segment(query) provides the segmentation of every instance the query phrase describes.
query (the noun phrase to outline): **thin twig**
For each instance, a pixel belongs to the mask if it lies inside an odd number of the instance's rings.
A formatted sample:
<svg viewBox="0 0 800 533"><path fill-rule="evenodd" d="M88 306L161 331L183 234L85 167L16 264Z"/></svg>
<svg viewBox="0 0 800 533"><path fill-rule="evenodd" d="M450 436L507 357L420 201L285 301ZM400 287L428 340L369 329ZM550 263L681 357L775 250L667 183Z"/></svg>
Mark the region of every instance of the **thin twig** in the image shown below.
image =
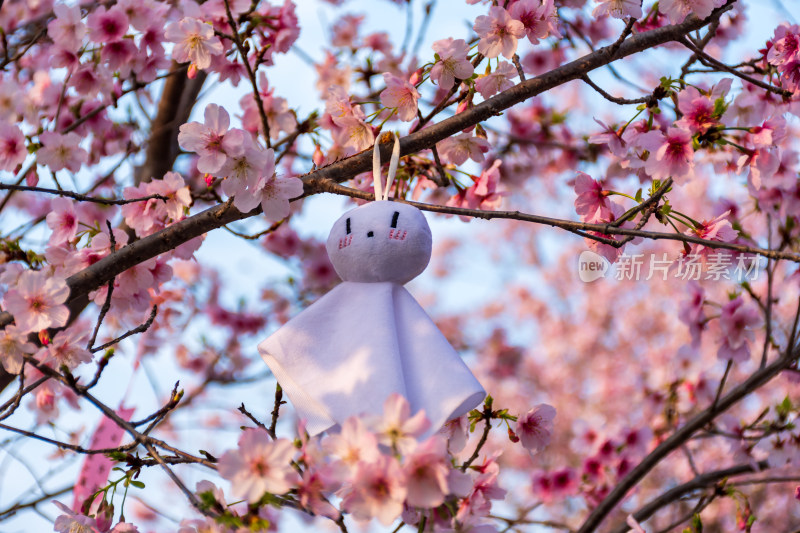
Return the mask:
<svg viewBox="0 0 800 533"><path fill-rule="evenodd" d="M267 148L271 148L270 130L262 99L259 91L256 77L247 57L247 53L244 48L239 32L237 23L231 11L229 0L224 0L225 7L229 25L232 29L234 42L238 50L249 77L253 90L253 95L257 105L259 114L264 131L264 135Z"/></svg>
<svg viewBox="0 0 800 533"><path fill-rule="evenodd" d="M157 314L157 306L154 304L150 315L146 322L129 331L117 338L91 350L94 353L101 351L133 335L147 331L152 324Z"/></svg>
<svg viewBox="0 0 800 533"><path fill-rule="evenodd" d="M721 70L732 74L747 82L762 88L768 91L786 98L790 98L794 94L790 91L779 88L752 77L726 65L710 56L698 48L684 36L676 40L697 54L701 62L706 65L715 67Z"/></svg>
<svg viewBox="0 0 800 533"><path fill-rule="evenodd" d="M270 426L267 431L271 436L274 440L276 437L276 426L278 421L279 415L280 407L283 403L287 403L282 401L283 393L282 387L278 382L276 384L274 403L273 411L271 413L271 419Z"/></svg>
<svg viewBox="0 0 800 533"><path fill-rule="evenodd" d="M92 197L71 191L55 189L7 184L0 184L0 190L25 191L45 193L72 198L78 201L83 201L107 205L123 205L155 199L167 202L169 198L156 194L138 198L128 199L111 199Z"/></svg>

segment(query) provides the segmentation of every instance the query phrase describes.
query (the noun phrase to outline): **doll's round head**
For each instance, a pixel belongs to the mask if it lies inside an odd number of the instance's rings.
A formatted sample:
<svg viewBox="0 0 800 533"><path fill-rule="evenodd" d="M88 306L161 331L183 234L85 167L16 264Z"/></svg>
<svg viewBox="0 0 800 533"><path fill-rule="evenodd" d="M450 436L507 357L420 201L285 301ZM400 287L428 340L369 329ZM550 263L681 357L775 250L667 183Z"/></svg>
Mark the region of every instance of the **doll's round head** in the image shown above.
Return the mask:
<svg viewBox="0 0 800 533"><path fill-rule="evenodd" d="M432 241L430 229L422 212L411 205L387 201L375 201L356 208L346 213L335 222L328 238L326 246L329 257L337 273L342 280L356 282L392 282L404 284L419 275L426 267L431 257Z"/></svg>

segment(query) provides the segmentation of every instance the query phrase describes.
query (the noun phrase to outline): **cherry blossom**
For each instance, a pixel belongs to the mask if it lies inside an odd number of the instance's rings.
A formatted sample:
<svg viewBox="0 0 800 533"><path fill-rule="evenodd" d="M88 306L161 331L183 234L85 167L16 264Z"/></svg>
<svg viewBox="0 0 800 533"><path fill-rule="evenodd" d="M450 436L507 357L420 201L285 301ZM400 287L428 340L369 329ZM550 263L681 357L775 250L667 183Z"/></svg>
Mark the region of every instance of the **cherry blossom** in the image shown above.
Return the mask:
<svg viewBox="0 0 800 533"><path fill-rule="evenodd" d="M580 172L576 178L574 187L577 197L574 203L577 214L581 215L581 219L587 222L593 222L610 219L612 212L612 201L600 182L596 181L587 174Z"/></svg>
<svg viewBox="0 0 800 533"><path fill-rule="evenodd" d="M518 0L511 5L509 9L509 13L512 19L522 22L525 29L525 33L531 43L536 44L541 40L550 35L561 37L557 25L557 12L553 0Z"/></svg>
<svg viewBox="0 0 800 533"><path fill-rule="evenodd" d="M429 508L440 506L448 492L448 480L449 466L446 453L446 444L443 438L438 436L433 436L418 446L413 452L406 456L403 467L406 474L407 504L413 507Z"/></svg>
<svg viewBox="0 0 800 533"><path fill-rule="evenodd" d="M252 174L247 182L247 194L237 194L234 198L234 204L241 212L247 212L260 204L264 215L268 220L277 221L287 217L290 211L289 200L300 196L303 192L303 181L296 177L283 178L277 177L275 171L274 152L271 148L265 151L265 162L263 168L257 173Z"/></svg>
<svg viewBox="0 0 800 533"><path fill-rule="evenodd" d="M88 161L88 152L79 146L81 139L76 133L72 132L63 135L53 132L48 131L40 134L39 139L43 145L38 152L38 161L42 164L47 165L53 172L63 169L67 169L73 172L79 171L82 165Z"/></svg>
<svg viewBox="0 0 800 533"><path fill-rule="evenodd" d="M386 87L380 94L380 98L381 104L387 107L397 109L397 115L400 120L407 121L411 121L416 117L417 109L417 102L420 97L419 93L413 85L406 81L386 71L383 75Z"/></svg>
<svg viewBox="0 0 800 533"><path fill-rule="evenodd" d="M129 23L126 15L119 7L112 7L107 10L105 6L100 6L87 16L88 35L90 40L97 43L110 43L122 39L128 29Z"/></svg>
<svg viewBox="0 0 800 533"><path fill-rule="evenodd" d="M509 60L517 50L517 40L526 35L527 31L522 22L513 19L506 10L499 6L491 6L488 15L482 15L477 17L473 28L480 38L478 49L480 53L489 58L496 58L501 54Z"/></svg>
<svg viewBox="0 0 800 533"><path fill-rule="evenodd" d="M72 370L82 363L86 363L92 361L92 354L85 348L86 340L86 335L78 332L73 329L68 329L57 333L46 347L43 362L51 364L54 368L59 368L63 365Z"/></svg>
<svg viewBox="0 0 800 533"><path fill-rule="evenodd" d="M154 203L153 215L160 218L167 218L173 221L177 221L183 218L184 212L191 204L191 196L188 185L186 185L182 176L176 172L167 172L162 179L152 181L147 189L150 194L156 194L168 198L164 201Z"/></svg>
<svg viewBox="0 0 800 533"><path fill-rule="evenodd" d="M215 35L211 26L195 18L186 17L167 26L164 33L166 40L175 43L172 54L174 59L179 62L190 62L198 69L204 69L210 66L212 56L218 55L223 52L223 45Z"/></svg>
<svg viewBox="0 0 800 533"><path fill-rule="evenodd" d="M15 325L8 325L0 334L0 361L7 372L11 374L19 374L21 370L24 356L34 354L37 350L36 346L27 340L27 335L22 334Z"/></svg>
<svg viewBox="0 0 800 533"><path fill-rule="evenodd" d="M26 271L21 274L15 287L7 292L4 299L7 310L14 315L18 332L23 333L38 331L51 327L60 327L66 324L69 314L68 308L64 304L69 294L69 290L64 279L54 276L50 276L44 271Z"/></svg>
<svg viewBox="0 0 800 533"><path fill-rule="evenodd" d="M379 442L395 449L402 454L412 451L417 445L417 438L426 432L430 426L430 422L426 417L424 411L418 411L411 417L410 406L406 398L397 393L391 393L384 402L384 411L382 417L376 417L373 423Z"/></svg>
<svg viewBox="0 0 800 533"><path fill-rule="evenodd" d="M667 15L672 23L676 24L681 22L691 13L702 19L709 16L714 8L724 4L724 1L718 0L662 0L659 4L659 11Z"/></svg>
<svg viewBox="0 0 800 533"><path fill-rule="evenodd" d="M87 30L86 26L82 21L80 7L76 5L56 4L53 8L56 18L49 22L47 28L48 34L55 44L67 51L74 52L78 51L86 34Z"/></svg>
<svg viewBox="0 0 800 533"><path fill-rule="evenodd" d="M761 320L757 311L753 306L746 304L740 295L723 305L719 320L720 328L720 344L717 355L721 359L742 363L750 358L750 349L749 345L754 339L753 329L760 324Z"/></svg>
<svg viewBox="0 0 800 533"><path fill-rule="evenodd" d="M65 505L57 501L51 502L58 507L64 513L56 518L54 525L54 531L61 533L100 533L100 530L95 519L75 512Z"/></svg>
<svg viewBox="0 0 800 533"><path fill-rule="evenodd" d="M239 440L238 449L225 452L219 459L218 468L221 476L231 481L233 493L251 502L256 502L267 492L282 494L290 490L297 481L297 475L290 463L295 451L292 442L286 439L271 440L265 431L254 429L243 432Z"/></svg>
<svg viewBox="0 0 800 533"><path fill-rule="evenodd" d="M514 85L511 80L519 74L512 64L505 62L500 62L498 66L494 71L486 73L478 77L475 84L477 90L485 99L497 93L506 90Z"/></svg>
<svg viewBox="0 0 800 533"><path fill-rule="evenodd" d="M735 240L738 236L738 232L732 228L730 221L728 219L729 212L726 212L711 220L701 222L699 227L689 229L686 233L695 235L703 239L708 240L722 242L730 242ZM709 249L702 246L696 246L695 253L709 254Z"/></svg>
<svg viewBox="0 0 800 533"><path fill-rule="evenodd" d="M66 198L58 197L52 200L51 204L52 210L46 215L46 223L53 231L49 240L50 245L57 246L72 241L77 233L78 227L78 217L75 211L73 202Z"/></svg>
<svg viewBox="0 0 800 533"><path fill-rule="evenodd" d="M354 472L356 466L361 462L369 463L376 461L379 456L377 437L368 430L363 421L356 417L352 417L343 422L341 432L327 435L322 441L322 446L329 455L338 461L339 465L344 468L347 473Z"/></svg>
<svg viewBox="0 0 800 533"><path fill-rule="evenodd" d="M516 432L523 446L535 453L539 452L545 448L550 442L556 410L552 406L545 404L539 404L525 414L520 416L517 421Z"/></svg>
<svg viewBox="0 0 800 533"><path fill-rule="evenodd" d="M692 147L690 132L680 128L670 127L665 134L656 130L640 135L638 144L650 151L650 155L645 164L645 170L654 179L664 179L671 176L678 183L684 183L693 176L694 162L694 151Z"/></svg>
<svg viewBox="0 0 800 533"><path fill-rule="evenodd" d="M439 58L431 68L430 74L431 80L435 81L440 87L446 88L450 88L456 79L464 80L469 78L474 73L474 68L467 58L469 47L463 39L452 40L452 37L434 42L432 48Z"/></svg>
<svg viewBox="0 0 800 533"><path fill-rule="evenodd" d="M637 0L598 0L598 4L594 9L592 13L594 17L609 15L615 18L624 19L630 17L637 19L642 17L641 1Z"/></svg>
<svg viewBox="0 0 800 533"><path fill-rule="evenodd" d="M183 149L196 152L200 157L197 163L197 167L200 172L215 174L222 167L228 156L240 156L243 152L244 132L237 129L229 130L230 120L228 113L224 108L215 104L209 104L205 110L205 123L193 122L181 126L178 136L178 142Z"/></svg>
<svg viewBox="0 0 800 533"><path fill-rule="evenodd" d="M341 490L342 508L353 515L356 519L365 520L376 518L384 525L389 525L403 512L403 503L407 494L404 475L397 460L390 456L382 455L374 462L366 463L362 461L358 464L351 484Z"/></svg>
<svg viewBox="0 0 800 533"><path fill-rule="evenodd" d="M18 127L4 122L0 122L0 170L8 170L12 171L25 160L27 153L24 136Z"/></svg>
<svg viewBox="0 0 800 533"><path fill-rule="evenodd" d="M452 164L461 165L470 159L477 163L484 162L484 154L489 150L490 146L489 142L485 138L474 136L470 133L460 133L462 134L447 138L438 145L441 157Z"/></svg>

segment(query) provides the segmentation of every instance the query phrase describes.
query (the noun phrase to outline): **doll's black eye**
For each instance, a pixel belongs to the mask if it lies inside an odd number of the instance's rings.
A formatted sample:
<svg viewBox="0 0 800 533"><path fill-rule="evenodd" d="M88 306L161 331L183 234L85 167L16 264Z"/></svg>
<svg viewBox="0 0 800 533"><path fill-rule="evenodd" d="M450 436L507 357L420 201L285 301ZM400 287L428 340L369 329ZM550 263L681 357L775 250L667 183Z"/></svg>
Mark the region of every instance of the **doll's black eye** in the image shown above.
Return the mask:
<svg viewBox="0 0 800 533"><path fill-rule="evenodd" d="M346 221L346 234L350 234L351 232L351 227L350 218L347 218Z"/></svg>
<svg viewBox="0 0 800 533"><path fill-rule="evenodd" d="M396 228L397 226L399 216L399 212L395 211L392 218L391 224L391 228Z"/></svg>

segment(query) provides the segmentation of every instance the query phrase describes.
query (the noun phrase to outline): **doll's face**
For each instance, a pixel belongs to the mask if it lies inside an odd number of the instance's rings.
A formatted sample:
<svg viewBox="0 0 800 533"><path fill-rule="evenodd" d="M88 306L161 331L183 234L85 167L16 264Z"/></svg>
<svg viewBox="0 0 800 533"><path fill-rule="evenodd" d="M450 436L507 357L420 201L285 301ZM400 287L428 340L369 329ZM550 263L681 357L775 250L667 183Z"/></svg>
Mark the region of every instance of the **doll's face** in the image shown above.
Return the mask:
<svg viewBox="0 0 800 533"><path fill-rule="evenodd" d="M426 268L431 256L432 241L430 229L422 212L415 207L397 202L375 201L349 211L336 221L329 236L326 246L329 257L337 273L343 281L364 282L392 282L404 284L420 274Z"/></svg>

